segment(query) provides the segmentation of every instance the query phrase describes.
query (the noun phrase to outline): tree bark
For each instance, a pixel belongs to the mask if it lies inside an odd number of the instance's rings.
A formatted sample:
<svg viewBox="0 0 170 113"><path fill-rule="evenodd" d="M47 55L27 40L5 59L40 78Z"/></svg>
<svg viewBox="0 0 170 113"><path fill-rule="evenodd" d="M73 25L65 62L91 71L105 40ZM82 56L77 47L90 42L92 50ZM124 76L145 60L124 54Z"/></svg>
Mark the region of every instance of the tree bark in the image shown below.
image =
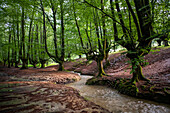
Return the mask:
<svg viewBox="0 0 170 113"><path fill-rule="evenodd" d="M18 57L17 55L18 59L16 62L16 66L17 64L16 68L18 68L18 65L20 61L21 56L20 58L20 52L22 55L20 47L20 41L19 28L18 15L17 17L17 41L18 39L17 43L18 47L17 45L18 53Z"/></svg>
<svg viewBox="0 0 170 113"><path fill-rule="evenodd" d="M98 68L98 73L97 77L104 77L102 76L106 75L104 71L103 64L103 60L100 60L103 58L100 59L99 57L97 61L96 60Z"/></svg>
<svg viewBox="0 0 170 113"><path fill-rule="evenodd" d="M163 43L164 41L164 46L169 46L168 41L169 40L164 40Z"/></svg>
<svg viewBox="0 0 170 113"><path fill-rule="evenodd" d="M143 74L142 73L142 68L140 64L138 65L136 65L136 67L137 67L133 73L133 78L132 76L131 82L136 83L134 82L139 82L140 80L149 81L149 79L145 78ZM135 65L136 64L132 63L132 71L133 69L135 66Z"/></svg>
<svg viewBox="0 0 170 113"><path fill-rule="evenodd" d="M158 46L161 46L161 42L163 42L161 40L157 40Z"/></svg>
<svg viewBox="0 0 170 113"><path fill-rule="evenodd" d="M45 62L42 61L41 64L41 68L45 68Z"/></svg>
<svg viewBox="0 0 170 113"><path fill-rule="evenodd" d="M24 28L25 20L24 19L25 15L24 11L25 13L24 7L23 5L22 10L22 15L21 19L22 19L21 23L22 35L22 43L21 41L22 45L21 44L22 48L22 60L21 58L22 62L22 68L20 69L27 69L28 68L27 65L26 53L25 44L25 29Z"/></svg>
<svg viewBox="0 0 170 113"><path fill-rule="evenodd" d="M74 0L73 1L73 7L74 13L74 17L76 24L77 29L78 31L81 44L82 48L84 49L83 39L82 38L79 26L77 19L75 7L74 1L75 2Z"/></svg>
<svg viewBox="0 0 170 113"><path fill-rule="evenodd" d="M3 60L4 64L4 68L6 65L6 61L8 60Z"/></svg>
<svg viewBox="0 0 170 113"><path fill-rule="evenodd" d="M11 45L8 45L8 67L9 69L11 67L10 62L11 64L10 59L10 50L11 46L10 48ZM9 27L9 36L8 43L11 44L11 32Z"/></svg>
<svg viewBox="0 0 170 113"><path fill-rule="evenodd" d="M64 70L64 65L63 64L65 56L65 46L64 33L64 19L63 14L64 16L63 3L65 1L61 0L60 3L61 17L61 55L59 65L60 65L59 68L60 66L59 70L62 71ZM60 64L60 62L61 62L61 63Z"/></svg>
<svg viewBox="0 0 170 113"><path fill-rule="evenodd" d="M59 67L58 71L63 71L64 70L64 66L63 62L59 62Z"/></svg>

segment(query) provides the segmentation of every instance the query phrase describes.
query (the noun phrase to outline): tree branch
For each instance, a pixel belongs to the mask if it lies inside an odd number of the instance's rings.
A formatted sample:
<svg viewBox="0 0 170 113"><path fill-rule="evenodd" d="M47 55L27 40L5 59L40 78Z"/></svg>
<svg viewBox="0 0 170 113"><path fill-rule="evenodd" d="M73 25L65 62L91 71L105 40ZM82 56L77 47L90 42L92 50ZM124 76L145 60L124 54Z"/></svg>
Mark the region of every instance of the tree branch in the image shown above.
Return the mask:
<svg viewBox="0 0 170 113"><path fill-rule="evenodd" d="M129 29L116 20L115 18L105 12L101 9L91 4L85 0L84 0L84 4L85 3L94 8L99 10L107 16L111 18L111 19L119 24L123 27L129 32Z"/></svg>
<svg viewBox="0 0 170 113"><path fill-rule="evenodd" d="M129 0L126 0L127 5L132 15L134 22L135 23L138 35L139 40L141 38L141 34L139 25L135 14L129 2Z"/></svg>

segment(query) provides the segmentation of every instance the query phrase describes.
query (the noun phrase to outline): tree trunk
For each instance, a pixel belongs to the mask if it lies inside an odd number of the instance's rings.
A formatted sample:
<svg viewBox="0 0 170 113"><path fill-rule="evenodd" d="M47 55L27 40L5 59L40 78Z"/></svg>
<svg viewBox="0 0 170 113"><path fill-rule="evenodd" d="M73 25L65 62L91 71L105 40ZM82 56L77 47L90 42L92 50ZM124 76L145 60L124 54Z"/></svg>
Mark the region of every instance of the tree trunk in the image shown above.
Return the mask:
<svg viewBox="0 0 170 113"><path fill-rule="evenodd" d="M16 61L15 62L15 68L18 68L18 63L20 62Z"/></svg>
<svg viewBox="0 0 170 113"><path fill-rule="evenodd" d="M28 59L22 59L22 65L21 69L27 69L28 67L27 68L27 64L26 60Z"/></svg>
<svg viewBox="0 0 170 113"><path fill-rule="evenodd" d="M12 67L11 66L10 63L10 48L11 48L8 44L8 68ZM9 28L9 33L10 31L9 36L9 40L8 41L10 45L11 42L11 33Z"/></svg>
<svg viewBox="0 0 170 113"><path fill-rule="evenodd" d="M59 67L58 71L63 71L64 69L64 67L63 62L61 62L59 63Z"/></svg>
<svg viewBox="0 0 170 113"><path fill-rule="evenodd" d="M79 38L81 43L82 48L84 49L83 39L82 38L79 26L77 19L76 11L75 7L75 3L74 5L75 1L73 0L73 5L74 17L76 24L77 29L79 34Z"/></svg>
<svg viewBox="0 0 170 113"><path fill-rule="evenodd" d="M98 58L97 63L98 69L98 73L97 77L104 77L102 76L106 75L104 71L103 64L103 60L99 60Z"/></svg>
<svg viewBox="0 0 170 113"><path fill-rule="evenodd" d="M132 76L131 82L135 82L133 83L138 82L141 81L139 80L149 81L149 79L145 78L143 74L142 73L142 68L140 64L138 65L137 66L137 67L133 73L133 78ZM132 70L135 66L135 63L132 63Z"/></svg>
<svg viewBox="0 0 170 113"><path fill-rule="evenodd" d="M17 42L18 46L17 44L17 49L19 49L17 52L18 57L17 55L18 60L16 62L16 66L14 67L18 68L18 65L20 61L21 56L20 58L21 53L20 55L21 52L19 51L21 50L20 47L20 41L19 28L18 15L17 18L17 39L18 41Z"/></svg>
<svg viewBox="0 0 170 113"><path fill-rule="evenodd" d="M104 67L104 68L108 68L106 67L110 66L110 62L108 58L108 55L106 55L105 61L106 63Z"/></svg>
<svg viewBox="0 0 170 113"><path fill-rule="evenodd" d="M4 68L6 65L6 61L8 60L4 60Z"/></svg>
<svg viewBox="0 0 170 113"><path fill-rule="evenodd" d="M24 7L22 7L22 19L21 23L22 27L21 25L22 33L22 46L21 44L22 48L22 53L23 51L22 56L22 68L20 69L27 69L27 62L26 55L25 42L25 34L24 25L25 23L24 16L25 18L24 14L25 16L24 11Z"/></svg>
<svg viewBox="0 0 170 113"><path fill-rule="evenodd" d="M45 62L43 60L41 63L41 68L45 68Z"/></svg>
<svg viewBox="0 0 170 113"><path fill-rule="evenodd" d="M79 58L82 58L81 54L80 56L79 54Z"/></svg>
<svg viewBox="0 0 170 113"><path fill-rule="evenodd" d="M14 53L15 49L16 48L12 47L12 54L11 63L11 67L15 66L14 65L15 51ZM12 44L15 43L14 40L14 35L12 38L12 43L11 41Z"/></svg>
<svg viewBox="0 0 170 113"><path fill-rule="evenodd" d="M166 40L162 41L164 42L164 46L169 46L168 41Z"/></svg>
<svg viewBox="0 0 170 113"><path fill-rule="evenodd" d="M161 40L157 40L158 46L161 46Z"/></svg>
<svg viewBox="0 0 170 113"><path fill-rule="evenodd" d="M62 0L61 2L60 0L60 4L61 16L61 36L60 34L61 38L61 57L60 58L61 62L60 66L61 64L61 68L60 68L62 72L64 69L64 65L63 64L65 56L65 46L64 33L65 29L64 28L64 15L63 17L64 13L63 6L64 0Z"/></svg>
<svg viewBox="0 0 170 113"><path fill-rule="evenodd" d="M36 68L36 63L33 63L33 67Z"/></svg>
<svg viewBox="0 0 170 113"><path fill-rule="evenodd" d="M111 0L110 0L110 4L111 8L112 16L114 19L112 19L113 21L114 35L114 41L117 41L118 39L118 32L116 22L114 21L115 17L115 11L114 13L115 10L113 5L113 1ZM116 44L114 42L114 51L116 51Z"/></svg>

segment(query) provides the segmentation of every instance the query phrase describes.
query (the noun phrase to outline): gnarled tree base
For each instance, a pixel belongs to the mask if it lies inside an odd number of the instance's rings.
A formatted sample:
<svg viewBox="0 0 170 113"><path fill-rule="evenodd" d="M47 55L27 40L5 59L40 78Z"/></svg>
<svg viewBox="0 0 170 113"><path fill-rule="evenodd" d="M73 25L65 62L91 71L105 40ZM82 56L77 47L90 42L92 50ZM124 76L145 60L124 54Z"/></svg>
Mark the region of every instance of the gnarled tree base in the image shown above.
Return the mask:
<svg viewBox="0 0 170 113"><path fill-rule="evenodd" d="M143 74L142 73L142 69L141 65L137 65L137 69L136 67L135 72L133 72L133 76L131 80L132 83L135 83L141 81L139 80L147 81L151 81L149 79L145 78Z"/></svg>

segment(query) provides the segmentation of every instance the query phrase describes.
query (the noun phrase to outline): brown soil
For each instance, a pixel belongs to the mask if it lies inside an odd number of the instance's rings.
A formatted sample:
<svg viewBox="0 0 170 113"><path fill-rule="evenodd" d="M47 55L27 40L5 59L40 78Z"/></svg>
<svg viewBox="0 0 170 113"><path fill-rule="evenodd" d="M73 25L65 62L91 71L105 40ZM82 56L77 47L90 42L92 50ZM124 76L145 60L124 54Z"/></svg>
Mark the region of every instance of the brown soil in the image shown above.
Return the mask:
<svg viewBox="0 0 170 113"><path fill-rule="evenodd" d="M170 97L170 48L165 49L155 48L154 47L154 52L149 52L151 53L147 55L143 58L149 62L149 65L143 67L143 73L146 78L150 79L150 82L141 81L137 83L136 84L139 90L139 94L143 94L143 97L140 98L144 98L145 94L151 93L155 95L158 93L160 97L160 95L164 97L165 96ZM130 74L131 68L130 70L130 66L127 61L130 60L124 55L122 55L119 53L115 54L111 54L109 57L109 60L111 65L106 68L105 69L106 74L111 75L107 77L104 77L104 80L115 81L116 79L123 78L128 79L132 78L132 74ZM98 70L97 69L97 65L95 61L93 61L90 65L86 65L77 66L76 64L77 68L75 70L79 69L79 72L83 74L96 75L97 75ZM170 98L167 99L165 103L170 103ZM151 97L147 97L146 99L150 98ZM83 61L84 63L85 64L86 61ZM157 101L157 100L152 99L152 100ZM75 69L74 65L73 66ZM156 98L158 97L153 97Z"/></svg>
<svg viewBox="0 0 170 113"><path fill-rule="evenodd" d="M85 113L90 112L95 113L102 112L104 113L109 111L85 99L79 95L78 91L72 88L62 85L68 83L76 81L80 79L79 75L69 72L57 72L58 66L51 66L43 69L30 68L25 70L21 70L18 68L0 68L0 112L10 113L13 112L21 113L26 112L34 113L41 112L50 112L63 113L63 112L67 113L71 112L76 113ZM160 94L161 96L166 95L166 96L170 94L170 48L166 49L160 49L156 52L152 52L144 57L150 64L143 68L143 74L152 81L149 83L144 82L146 81L141 81L136 84L139 89L139 94L146 94L149 92L153 91ZM119 78L123 78L128 79L132 77L130 73L130 66L127 62L128 60L124 55L118 54L112 54L109 56L110 66L105 68L105 72L110 76L103 78L106 80L113 81ZM83 74L90 75L97 75L98 71L96 61L88 62L86 59L82 58L76 60L64 63L65 68L66 70L79 72ZM145 86L145 89L142 87Z"/></svg>
<svg viewBox="0 0 170 113"><path fill-rule="evenodd" d="M34 113L89 113L109 113L109 111L87 100L81 96L80 95L78 91L72 88L66 86L61 84L74 82L78 80L80 80L80 76L76 74L69 72L58 72L56 66L52 66L44 69L38 69L30 68L25 70L21 70L18 68L0 68L0 113Z"/></svg>
<svg viewBox="0 0 170 113"><path fill-rule="evenodd" d="M0 85L0 112L3 113L108 113L108 111L93 103L84 99L84 98L80 96L78 91L70 87L67 87L63 85L51 83L51 82L36 81L26 82L17 81L15 82L1 82Z"/></svg>
<svg viewBox="0 0 170 113"><path fill-rule="evenodd" d="M76 74L69 72L65 72L57 71L57 67L55 66L56 67L50 66L52 67L49 67L42 69L31 68L23 70L21 70L18 68L0 68L1 73L2 72L4 72L8 75L6 76L1 76L1 80L0 80L1 82L6 81L49 81L54 82L58 84L63 84L70 83L75 81L80 80L80 76L79 76Z"/></svg>

